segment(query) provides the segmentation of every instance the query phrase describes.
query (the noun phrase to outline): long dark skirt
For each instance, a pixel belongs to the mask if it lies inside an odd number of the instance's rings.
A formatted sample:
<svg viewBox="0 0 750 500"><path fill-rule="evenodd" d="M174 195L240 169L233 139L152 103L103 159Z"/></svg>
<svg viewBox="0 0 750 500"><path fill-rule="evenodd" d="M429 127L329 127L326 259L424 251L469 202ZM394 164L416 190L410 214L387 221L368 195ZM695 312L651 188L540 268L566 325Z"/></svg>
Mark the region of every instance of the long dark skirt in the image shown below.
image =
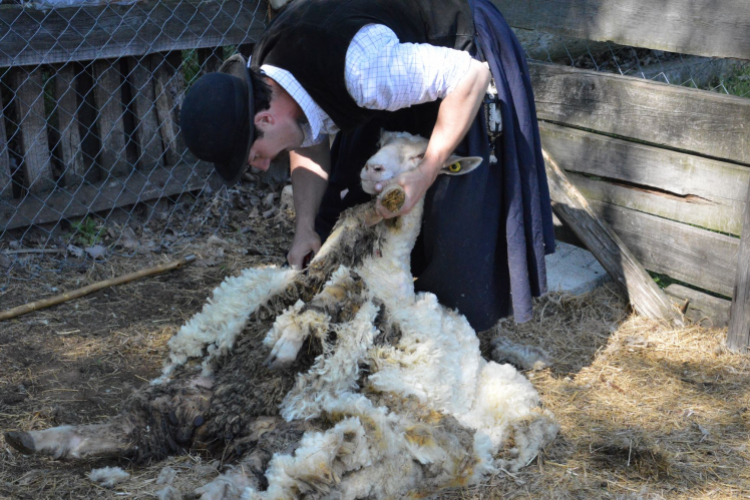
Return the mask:
<svg viewBox="0 0 750 500"><path fill-rule="evenodd" d="M423 228L412 255L412 270L417 290L435 293L443 305L460 310L478 332L490 328L501 318L513 312L517 323L531 319L532 297L546 292L546 275L544 255L555 251L551 211L532 90L522 49L502 16L488 0L474 0L475 23L479 48L477 58L488 61L497 86L503 121L503 135L492 145L488 140L484 111L480 110L467 135L456 150L457 155L480 156L485 160L480 167L468 175L456 177L440 176L426 194ZM415 133L429 137L436 120L437 104L417 106L384 115L348 134L339 134L333 146L331 179L316 222L316 230L325 238L342 210L369 199L359 186L359 172L366 161L376 150L381 129ZM491 165L489 160L492 151L498 162Z"/></svg>

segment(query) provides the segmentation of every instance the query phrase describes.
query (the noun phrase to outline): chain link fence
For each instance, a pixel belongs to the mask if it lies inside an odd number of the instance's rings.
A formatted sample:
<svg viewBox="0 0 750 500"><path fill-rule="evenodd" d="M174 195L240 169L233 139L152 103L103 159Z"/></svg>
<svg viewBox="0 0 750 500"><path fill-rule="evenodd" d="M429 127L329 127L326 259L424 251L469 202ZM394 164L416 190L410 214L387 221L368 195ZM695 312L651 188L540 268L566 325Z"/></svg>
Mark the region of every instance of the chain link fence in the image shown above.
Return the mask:
<svg viewBox="0 0 750 500"><path fill-rule="evenodd" d="M177 234L183 240L211 230L201 212L231 203L225 188L206 182L213 167L190 156L179 134L179 108L186 90L198 76L217 69L223 60L238 51L247 54L266 25L267 5L256 0L142 0L119 3L102 3L74 0L44 0L31 3L0 5L0 106L4 112L0 125L0 298L14 280L40 280L44 275L78 263L134 253L136 234L148 234L147 250L168 251ZM746 97L750 96L750 62L704 58L581 40L547 37L541 43L536 33L517 32L529 59L619 74ZM213 229L222 222L213 218Z"/></svg>
<svg viewBox="0 0 750 500"><path fill-rule="evenodd" d="M179 132L179 109L187 88L198 76L218 69L222 61L238 51L247 55L267 21L267 5L257 0L143 0L115 3L68 0L44 0L40 3L0 4L0 135L0 294L14 280L35 280L76 262L106 259L112 255L133 253L136 232L148 232L152 250L167 249L174 233L188 238L206 229L194 215L208 193L221 196L207 180L213 167L190 156Z"/></svg>

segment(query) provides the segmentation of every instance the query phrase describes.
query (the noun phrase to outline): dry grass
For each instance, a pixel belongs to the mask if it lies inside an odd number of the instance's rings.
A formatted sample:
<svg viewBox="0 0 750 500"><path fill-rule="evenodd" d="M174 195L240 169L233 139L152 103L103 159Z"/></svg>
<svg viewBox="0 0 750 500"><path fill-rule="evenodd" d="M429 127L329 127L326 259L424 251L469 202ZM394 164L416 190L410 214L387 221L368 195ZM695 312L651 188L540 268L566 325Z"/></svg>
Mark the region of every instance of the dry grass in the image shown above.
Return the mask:
<svg viewBox="0 0 750 500"><path fill-rule="evenodd" d="M545 349L553 363L543 371L527 373L562 426L557 440L541 456L518 474L501 473L480 485L445 492L441 498L628 499L749 498L750 474L747 469L750 414L750 358L725 351L725 331L693 327L677 329L631 316L614 289L606 285L581 298L553 294L537 302L534 321L520 326L504 320L497 329L513 341ZM77 301L0 324L0 429L30 430L63 424L94 422L115 413L127 393L158 374L167 339L202 305L210 290L225 277L253 264L282 263L290 232L288 219L254 217L252 233L230 228L219 235L225 244L207 236L173 246L170 254L145 253L135 258L112 259L82 271L74 269L55 275L55 286L63 290L117 275L192 252L201 255L203 264L105 291ZM174 486L186 492L215 477L222 465L208 457L186 455L138 469L121 460L62 462L20 456L0 440L0 499L117 498L157 498L159 473L168 465L177 472ZM112 490L100 488L85 478L90 469L115 465L125 467L133 476ZM20 280L2 297L3 309L37 298L38 290ZM492 332L484 332L483 348L487 353ZM237 220L247 220L246 211L237 211Z"/></svg>

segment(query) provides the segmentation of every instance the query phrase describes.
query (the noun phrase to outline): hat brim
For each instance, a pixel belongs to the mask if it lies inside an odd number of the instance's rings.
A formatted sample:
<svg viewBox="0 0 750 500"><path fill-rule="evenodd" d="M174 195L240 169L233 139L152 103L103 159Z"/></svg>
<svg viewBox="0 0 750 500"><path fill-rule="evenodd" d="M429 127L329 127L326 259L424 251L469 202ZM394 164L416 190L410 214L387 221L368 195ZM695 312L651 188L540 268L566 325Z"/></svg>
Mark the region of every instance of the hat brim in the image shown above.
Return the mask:
<svg viewBox="0 0 750 500"><path fill-rule="evenodd" d="M228 185L233 185L239 181L247 169L249 154L255 135L254 118L254 91L250 77L246 59L240 54L235 54L222 63L218 71L238 77L246 91L248 112L248 119L243 121L242 129L239 135L241 143L235 145L232 153L227 161L214 163L217 172Z"/></svg>

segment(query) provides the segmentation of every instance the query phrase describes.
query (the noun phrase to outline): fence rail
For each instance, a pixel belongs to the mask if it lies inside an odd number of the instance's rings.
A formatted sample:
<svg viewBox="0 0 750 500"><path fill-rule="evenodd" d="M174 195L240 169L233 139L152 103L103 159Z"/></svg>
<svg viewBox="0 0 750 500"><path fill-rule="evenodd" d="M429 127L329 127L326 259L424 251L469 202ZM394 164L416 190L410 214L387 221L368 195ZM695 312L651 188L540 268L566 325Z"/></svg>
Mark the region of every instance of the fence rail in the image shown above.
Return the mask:
<svg viewBox="0 0 750 500"><path fill-rule="evenodd" d="M243 44L256 39L265 27L266 3L256 0L141 0L128 5L110 4L91 6L86 5L42 10L14 5L0 5L0 67L36 65L135 56L163 52Z"/></svg>

